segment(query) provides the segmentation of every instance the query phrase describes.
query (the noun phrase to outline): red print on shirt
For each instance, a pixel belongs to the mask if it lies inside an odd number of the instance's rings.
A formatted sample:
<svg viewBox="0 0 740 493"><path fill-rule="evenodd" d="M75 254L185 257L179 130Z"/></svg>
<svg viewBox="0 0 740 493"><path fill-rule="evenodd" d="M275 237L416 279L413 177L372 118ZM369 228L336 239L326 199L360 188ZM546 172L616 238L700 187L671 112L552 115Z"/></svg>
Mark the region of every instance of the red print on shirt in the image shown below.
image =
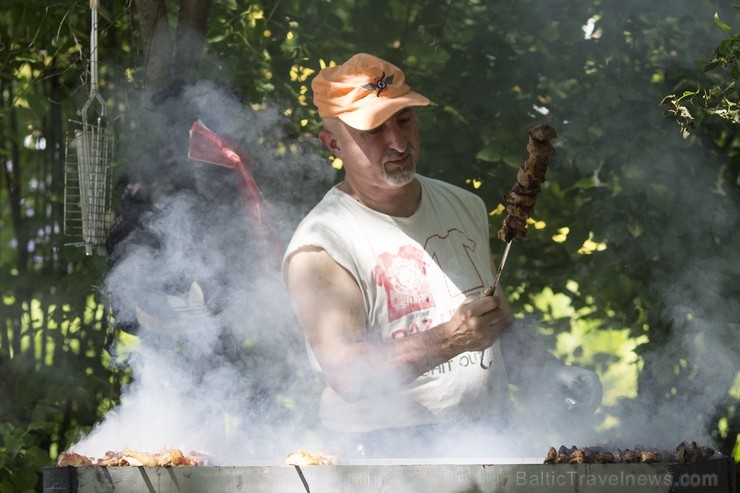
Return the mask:
<svg viewBox="0 0 740 493"><path fill-rule="evenodd" d="M435 306L428 282L424 260L424 251L412 245L407 245L399 248L398 254L393 254L386 252L378 256L378 262L374 270L374 277L377 284L385 288L389 323L408 314Z"/></svg>

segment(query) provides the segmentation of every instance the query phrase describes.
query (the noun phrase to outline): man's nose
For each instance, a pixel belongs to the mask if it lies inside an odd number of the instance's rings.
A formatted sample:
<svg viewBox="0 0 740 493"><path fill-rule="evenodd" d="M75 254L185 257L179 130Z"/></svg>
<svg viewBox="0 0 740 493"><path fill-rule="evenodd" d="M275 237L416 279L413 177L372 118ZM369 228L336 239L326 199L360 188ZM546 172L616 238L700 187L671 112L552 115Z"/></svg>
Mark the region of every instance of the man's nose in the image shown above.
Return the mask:
<svg viewBox="0 0 740 493"><path fill-rule="evenodd" d="M408 145L408 138L405 129L393 121L393 124L387 125L386 132L386 142L388 147L399 152L405 151Z"/></svg>

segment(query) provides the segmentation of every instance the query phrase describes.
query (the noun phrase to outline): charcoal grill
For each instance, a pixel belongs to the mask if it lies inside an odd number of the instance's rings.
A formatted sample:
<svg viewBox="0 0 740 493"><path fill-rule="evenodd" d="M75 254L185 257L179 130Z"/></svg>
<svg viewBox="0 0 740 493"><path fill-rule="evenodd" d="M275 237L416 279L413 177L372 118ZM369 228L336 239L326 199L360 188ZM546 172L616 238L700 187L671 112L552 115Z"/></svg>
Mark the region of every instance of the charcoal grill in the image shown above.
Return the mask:
<svg viewBox="0 0 740 493"><path fill-rule="evenodd" d="M252 491L306 493L347 492L358 493L401 492L456 492L571 493L672 492L731 493L736 491L735 464L730 458L721 457L694 464L524 464L448 463L425 462L416 464L387 461L367 461L349 465L296 467L269 463L230 467L184 467L162 468L132 467L48 467L43 472L43 493L219 493Z"/></svg>

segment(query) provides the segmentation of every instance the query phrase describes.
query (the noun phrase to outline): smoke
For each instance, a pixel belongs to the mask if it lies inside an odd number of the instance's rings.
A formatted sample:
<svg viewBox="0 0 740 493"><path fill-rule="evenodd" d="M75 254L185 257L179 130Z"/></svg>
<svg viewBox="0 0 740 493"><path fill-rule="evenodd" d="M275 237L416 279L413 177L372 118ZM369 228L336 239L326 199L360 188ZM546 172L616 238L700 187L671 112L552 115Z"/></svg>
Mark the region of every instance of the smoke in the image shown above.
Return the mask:
<svg viewBox="0 0 740 493"><path fill-rule="evenodd" d="M122 214L111 236L115 241L105 285L118 325L138 335L135 349L120 343L112 349L116 363L129 366L133 381L122 390L121 403L73 448L79 453L100 458L108 450L130 449L155 453L171 447L206 454L216 464L237 465L252 458L281 459L305 439L305 421L313 421L312 382L307 366L302 335L293 318L290 301L278 276L282 248L300 219L330 185L334 174L311 140L293 139L293 148L283 148L282 122L277 109L268 105L256 111L239 100L229 89L205 81L156 103L157 115L146 104L137 112L143 122L157 121L165 113L165 145L155 142L132 155ZM239 195L234 169L187 160L188 129L198 118L220 136L228 136L250 152L255 176L269 204L263 210L263 225L274 234L265 236Z"/></svg>
<svg viewBox="0 0 740 493"><path fill-rule="evenodd" d="M641 398L627 404L620 414L623 440L673 447L682 440L695 440L715 445L711 432L717 425L718 413L730 406L728 391L740 369L736 339L740 306L735 279L740 275L740 266L736 260L737 235L733 226L740 220L732 192L717 186L717 165L713 158L669 140L652 155L646 157L655 176L665 177L662 184L670 189L668 200L670 211L660 229L648 233L636 243L646 245L639 254L655 259L655 265L650 271L650 291L664 311L651 319L665 321L664 336L654 335L656 347L642 355L646 363L640 379Z"/></svg>
<svg viewBox="0 0 740 493"><path fill-rule="evenodd" d="M609 226L594 225L608 242L612 235L615 239L602 254L596 254L595 258L607 265L621 266L614 274L628 276L632 273L648 279L648 305L638 298L634 300L634 310L644 310L648 324L643 328L650 339L650 346L637 349L640 358L639 397L622 399L615 407L603 411L619 425L603 431L594 430L571 441L572 431L563 433L563 443L609 443L621 447L633 447L637 444L673 449L683 440L702 442L717 446L712 435L721 412L731 404L728 391L740 369L736 333L740 309L736 281L740 271L736 258L738 212L735 191L720 186L722 170L718 158L682 139L674 123L663 119L656 113L637 118L633 112L639 110L629 107L614 119L621 118L625 129L632 127L631 131L612 135L614 148L624 149L625 175L625 190L604 198L607 216L598 219ZM624 234L619 230L627 230L627 216L620 211L634 211L640 207L640 232Z"/></svg>

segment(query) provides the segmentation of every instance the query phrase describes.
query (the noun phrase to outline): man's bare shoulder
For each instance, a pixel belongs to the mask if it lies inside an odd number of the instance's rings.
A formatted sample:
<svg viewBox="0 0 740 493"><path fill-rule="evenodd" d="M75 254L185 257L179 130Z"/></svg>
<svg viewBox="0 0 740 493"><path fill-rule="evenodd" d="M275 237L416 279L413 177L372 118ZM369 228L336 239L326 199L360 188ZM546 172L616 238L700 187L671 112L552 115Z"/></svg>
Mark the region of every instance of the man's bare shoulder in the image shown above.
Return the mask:
<svg viewBox="0 0 740 493"><path fill-rule="evenodd" d="M328 281L336 281L340 278L350 275L324 248L312 245L307 245L299 248L294 251L287 260L287 274L288 288L290 289L298 283L313 285L324 284Z"/></svg>
<svg viewBox="0 0 740 493"><path fill-rule="evenodd" d="M336 263L324 248L313 245L304 245L294 250L286 259L286 263L288 271L294 271L313 268L317 267L327 262Z"/></svg>
<svg viewBox="0 0 740 493"><path fill-rule="evenodd" d="M347 270L334 260L325 249L314 246L304 246L295 251L288 261L286 273L287 288L289 292L300 324L309 335L309 341L319 340L338 327L341 327L342 337L352 334L361 334L365 327L363 298L357 283Z"/></svg>

